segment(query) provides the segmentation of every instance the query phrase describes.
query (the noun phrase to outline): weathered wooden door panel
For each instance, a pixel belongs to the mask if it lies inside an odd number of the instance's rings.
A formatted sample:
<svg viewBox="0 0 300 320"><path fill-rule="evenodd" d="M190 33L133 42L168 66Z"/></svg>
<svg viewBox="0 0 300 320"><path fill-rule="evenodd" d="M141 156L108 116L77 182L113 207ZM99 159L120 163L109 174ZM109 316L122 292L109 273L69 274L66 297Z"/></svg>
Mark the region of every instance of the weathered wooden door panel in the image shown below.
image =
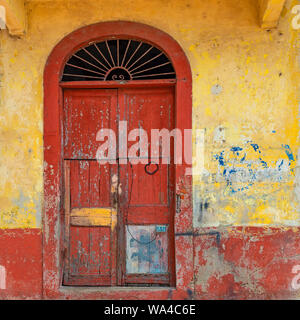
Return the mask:
<svg viewBox="0 0 300 320"><path fill-rule="evenodd" d="M126 241L127 247L126 249L128 257L126 265L126 270L127 274L161 274L168 273L168 245L167 226L163 225L159 226L162 232L157 232L157 225L149 225L137 226L133 225L127 227L126 234Z"/></svg>
<svg viewBox="0 0 300 320"><path fill-rule="evenodd" d="M153 173L155 169L157 172L152 175L146 173L145 168L145 164L137 164L132 166L132 171L134 182L132 186L132 191L130 206L134 207L141 206L158 206L156 207L168 206L169 199L168 194L169 193L168 186L168 165L159 163L150 173ZM155 188L149 188L145 193L145 186L150 186L155 186Z"/></svg>
<svg viewBox="0 0 300 320"><path fill-rule="evenodd" d="M99 164L96 159L96 152L101 142L96 141L97 132L103 128L117 129L117 90L66 90L64 96L64 143L65 193L65 213L66 233L65 238L66 256L64 278L64 285L112 286L116 284L116 224L117 220L116 201L113 190L113 183L112 178L117 176L117 164Z"/></svg>
<svg viewBox="0 0 300 320"><path fill-rule="evenodd" d="M174 174L173 147L170 147L170 153L162 151L162 142L159 143L158 152L154 154L156 158L150 162L151 151L153 142L151 139L152 129L164 129L171 130L175 127L174 114L173 88L150 88L148 89L125 89L119 90L119 97L120 119L128 122L128 132L134 129L144 130L148 137L148 156L143 163L135 164L120 165L120 182L124 189L120 198L120 221L123 225L123 237L121 236L121 241L126 243L126 248L121 259L126 260L123 266L123 279L122 284L174 284L174 249L173 245L174 239L173 219L174 215ZM145 156L145 153L140 150L134 155L130 150L133 145L137 143L138 139L128 143L129 156L130 160ZM140 142L146 144L140 137Z"/></svg>
<svg viewBox="0 0 300 320"><path fill-rule="evenodd" d="M70 177L71 199L71 208L94 207L110 207L111 203L111 178L114 169L114 165L106 164L100 164L95 160L72 160L70 163Z"/></svg>
<svg viewBox="0 0 300 320"><path fill-rule="evenodd" d="M95 279L100 285L103 280L107 286L111 284L111 232L110 227L90 227L74 226L70 225L70 277L79 276L85 276L87 277L92 276L96 279L91 278L92 284L93 286ZM97 281L98 276L100 281Z"/></svg>
<svg viewBox="0 0 300 320"><path fill-rule="evenodd" d="M66 89L64 92L64 159L95 159L96 153L98 148L101 143L96 141L97 132L102 128L116 128L117 96L117 90L113 89L105 89L101 90L93 89Z"/></svg>

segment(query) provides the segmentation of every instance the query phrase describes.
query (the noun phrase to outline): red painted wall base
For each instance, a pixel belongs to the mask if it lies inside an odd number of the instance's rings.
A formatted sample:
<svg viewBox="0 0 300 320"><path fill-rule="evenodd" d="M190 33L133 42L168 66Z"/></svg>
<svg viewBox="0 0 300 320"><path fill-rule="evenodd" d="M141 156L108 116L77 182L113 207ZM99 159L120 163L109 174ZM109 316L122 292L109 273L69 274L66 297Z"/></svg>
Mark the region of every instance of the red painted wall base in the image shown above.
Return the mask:
<svg viewBox="0 0 300 320"><path fill-rule="evenodd" d="M195 255L195 299L290 299L300 295L300 290L293 289L292 284L293 279L297 274L292 272L294 265L300 265L300 228L287 228L237 227L222 231L218 234L210 235L199 235L200 233L219 231L215 229L202 230L194 237Z"/></svg>
<svg viewBox="0 0 300 320"><path fill-rule="evenodd" d="M42 234L40 229L8 229L0 230L0 265L5 267L6 273L5 289L0 289L0 299L41 299L42 289Z"/></svg>
<svg viewBox="0 0 300 320"><path fill-rule="evenodd" d="M213 228L197 230L194 235L195 283L195 291L189 295L191 299L291 299L300 295L300 290L293 289L292 282L296 275L292 270L295 265L300 265L300 228L289 228L237 227L221 230ZM11 229L9 230L0 230L0 266L4 267L6 271L5 288L0 289L0 299L42 299L42 238L40 229ZM149 292L144 294L143 299L154 299L155 297ZM88 298L92 299L98 296L97 293L90 293ZM167 295L160 298L180 298L171 295ZM136 299L135 295L127 295L132 299ZM79 299L78 291L73 296ZM113 294L107 298L114 299Z"/></svg>

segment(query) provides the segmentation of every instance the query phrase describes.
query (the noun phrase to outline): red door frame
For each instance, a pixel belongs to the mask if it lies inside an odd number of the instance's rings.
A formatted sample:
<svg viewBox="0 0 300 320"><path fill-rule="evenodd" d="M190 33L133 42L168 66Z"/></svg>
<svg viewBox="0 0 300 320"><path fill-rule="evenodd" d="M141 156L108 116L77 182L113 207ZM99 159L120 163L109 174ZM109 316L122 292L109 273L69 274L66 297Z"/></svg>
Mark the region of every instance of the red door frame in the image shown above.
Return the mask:
<svg viewBox="0 0 300 320"><path fill-rule="evenodd" d="M115 22L103 22L78 29L67 36L57 44L51 53L47 61L44 72L44 194L43 239L43 296L47 299L62 298L77 299L145 299L190 298L193 291L193 278L192 193L192 177L185 175L188 164L177 165L175 170L176 192L181 203L181 207L175 214L175 252L176 274L176 288L156 288L110 287L102 288L62 287L62 274L64 257L63 242L63 223L62 214L63 210L62 189L62 143L61 130L62 123L63 87L60 83L61 76L65 62L75 51L91 42L113 37L118 38L129 37L148 42L156 46L167 54L172 62L176 72L175 93L176 127L182 130L192 128L192 75L188 60L184 52L176 41L167 34L155 28L139 23L119 21ZM94 83L86 84L89 87L123 87L134 85L130 83ZM82 86L78 82L70 87ZM144 85L150 85L149 81Z"/></svg>

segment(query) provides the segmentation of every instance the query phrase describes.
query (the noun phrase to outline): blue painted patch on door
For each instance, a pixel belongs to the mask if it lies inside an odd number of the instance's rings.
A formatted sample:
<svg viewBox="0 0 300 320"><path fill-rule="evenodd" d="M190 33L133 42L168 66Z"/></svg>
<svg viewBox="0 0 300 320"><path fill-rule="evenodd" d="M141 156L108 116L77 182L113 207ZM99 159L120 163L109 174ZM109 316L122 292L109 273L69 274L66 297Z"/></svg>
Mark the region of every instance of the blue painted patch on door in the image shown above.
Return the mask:
<svg viewBox="0 0 300 320"><path fill-rule="evenodd" d="M166 226L164 225L156 225L156 232L166 232Z"/></svg>

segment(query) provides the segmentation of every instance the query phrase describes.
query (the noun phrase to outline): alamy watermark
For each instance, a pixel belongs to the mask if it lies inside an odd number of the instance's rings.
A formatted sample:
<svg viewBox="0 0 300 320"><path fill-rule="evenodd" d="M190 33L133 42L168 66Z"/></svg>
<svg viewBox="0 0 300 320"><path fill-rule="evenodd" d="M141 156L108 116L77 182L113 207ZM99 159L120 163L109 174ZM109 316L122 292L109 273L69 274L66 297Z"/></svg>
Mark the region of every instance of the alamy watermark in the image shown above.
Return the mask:
<svg viewBox="0 0 300 320"><path fill-rule="evenodd" d="M151 129L149 138L147 131L142 128L134 128L128 132L128 126L127 121L119 121L118 126L118 134L113 130L109 128L103 128L98 131L96 137L96 141L104 142L97 148L96 158L100 164L118 164L126 164L129 162L134 165L137 164L169 164L173 163L177 165L185 164L189 166L186 170L185 175L202 175L204 168L204 129L199 129L195 130L195 146L196 144L195 156L192 155L193 133L191 129L184 129L183 131L177 128L170 130L165 128L161 129ZM136 142L132 144L128 147L128 142ZM193 165L193 171L191 168Z"/></svg>

